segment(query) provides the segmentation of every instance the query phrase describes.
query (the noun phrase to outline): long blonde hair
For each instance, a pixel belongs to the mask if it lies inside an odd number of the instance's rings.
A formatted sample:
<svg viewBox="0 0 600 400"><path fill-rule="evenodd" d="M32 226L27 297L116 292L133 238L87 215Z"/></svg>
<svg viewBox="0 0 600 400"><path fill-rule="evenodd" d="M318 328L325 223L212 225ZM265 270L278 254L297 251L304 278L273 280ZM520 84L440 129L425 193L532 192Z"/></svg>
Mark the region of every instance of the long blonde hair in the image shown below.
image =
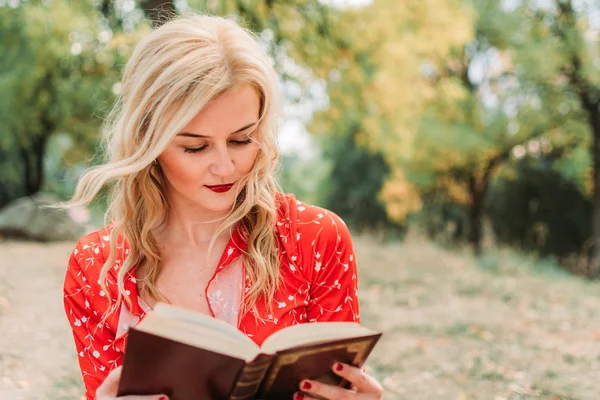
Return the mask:
<svg viewBox="0 0 600 400"><path fill-rule="evenodd" d="M245 178L245 185L234 207L212 239L236 225L248 245L244 257L249 288L242 307L256 310L257 301L264 296L267 305L271 304L279 279L279 262L275 227L277 215L275 196L277 189L274 173L278 153L275 136L277 117L280 105L277 76L268 57L253 34L231 20L212 16L189 15L170 20L143 38L136 46L123 74L121 94L105 125L104 147L108 160L105 164L91 168L80 178L70 205L88 205L103 187L110 183L110 200L106 218L114 226L110 238L110 254L100 272L100 281L105 293L109 293L106 285L107 273L116 260L117 239L121 234L129 244L129 254L118 274L118 296L112 307L119 307L123 299L131 304L124 287L125 276L134 266L144 268L146 279L139 282L141 294L156 300L163 300L155 284L161 272L161 255L153 231L165 221L169 211L162 172L152 162L165 150L174 136L204 107L221 94L242 84L250 84L259 92L261 106L257 135L260 149L252 170Z"/></svg>

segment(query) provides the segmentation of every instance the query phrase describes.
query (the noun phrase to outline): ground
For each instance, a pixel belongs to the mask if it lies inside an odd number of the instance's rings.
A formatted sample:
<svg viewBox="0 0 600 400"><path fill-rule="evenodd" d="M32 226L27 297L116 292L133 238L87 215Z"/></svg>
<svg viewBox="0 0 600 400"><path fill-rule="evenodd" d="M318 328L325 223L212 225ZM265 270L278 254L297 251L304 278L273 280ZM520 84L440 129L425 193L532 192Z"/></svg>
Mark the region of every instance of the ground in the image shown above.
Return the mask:
<svg viewBox="0 0 600 400"><path fill-rule="evenodd" d="M599 399L600 392L600 282L590 282L563 273L549 262L543 262L508 251L492 250L479 261L463 252L448 251L419 239L409 239L402 244L384 245L367 238L357 238L356 243L357 257L360 267L361 316L363 324L383 331L384 335L369 361L367 369L383 383L386 399L552 399ZM46 244L6 241L0 244L0 400L81 399L81 384L73 342L62 307L62 284L66 263L74 243Z"/></svg>

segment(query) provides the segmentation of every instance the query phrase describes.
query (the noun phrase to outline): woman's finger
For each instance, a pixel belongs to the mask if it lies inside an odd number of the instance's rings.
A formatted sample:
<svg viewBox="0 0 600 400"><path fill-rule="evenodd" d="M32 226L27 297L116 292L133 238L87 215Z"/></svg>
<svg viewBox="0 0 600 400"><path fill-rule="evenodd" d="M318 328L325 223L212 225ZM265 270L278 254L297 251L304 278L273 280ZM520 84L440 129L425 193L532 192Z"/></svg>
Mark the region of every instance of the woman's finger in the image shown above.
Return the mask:
<svg viewBox="0 0 600 400"><path fill-rule="evenodd" d="M296 392L293 397L293 400L318 400L318 399L306 394L300 392Z"/></svg>
<svg viewBox="0 0 600 400"><path fill-rule="evenodd" d="M314 397L310 397L310 395L317 396L320 398L340 400L350 399L354 399L357 393L346 389L312 380L303 380L300 384L300 389L303 393L304 398L299 395L294 399L299 400L306 400L315 399Z"/></svg>
<svg viewBox="0 0 600 400"><path fill-rule="evenodd" d="M335 363L332 368L335 373L350 382L355 390L359 393L371 393L380 396L383 394L383 389L380 383L374 378L369 375L362 369L343 363Z"/></svg>

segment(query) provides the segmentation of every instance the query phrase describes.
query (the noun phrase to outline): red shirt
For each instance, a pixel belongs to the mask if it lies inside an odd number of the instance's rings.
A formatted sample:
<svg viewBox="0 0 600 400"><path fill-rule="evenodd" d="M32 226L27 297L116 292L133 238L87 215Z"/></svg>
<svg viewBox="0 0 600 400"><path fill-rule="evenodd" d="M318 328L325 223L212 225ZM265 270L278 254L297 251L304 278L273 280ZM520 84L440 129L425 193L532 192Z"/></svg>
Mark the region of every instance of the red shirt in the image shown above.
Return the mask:
<svg viewBox="0 0 600 400"><path fill-rule="evenodd" d="M250 311L232 318L236 308L226 311L222 306L228 301L222 301L223 291L229 291L226 300L234 298L238 302L246 288L243 271L236 274L230 263L241 255L246 246L235 229L206 290L209 307L214 318L227 319L259 345L274 332L293 324L321 321L359 321L358 278L351 238L348 229L340 218L330 211L297 201L293 195L277 194L278 219L275 233L279 241L282 285L275 295L271 314L267 310L264 298L258 301L256 316ZM64 285L64 303L67 316L72 328L86 392L86 399L94 399L96 390L111 370L122 364L127 329L143 318L147 309L139 298L134 267L126 274L125 289L131 298L131 307L124 304L109 315L104 326L99 323L108 307L108 300L99 283L99 273L109 253L109 237L112 227L108 226L86 236L79 241L70 258ZM114 266L109 272L108 287L113 303L117 297L117 275L128 253L128 244L122 238L117 241L117 256ZM235 282L239 278L239 294L236 298Z"/></svg>

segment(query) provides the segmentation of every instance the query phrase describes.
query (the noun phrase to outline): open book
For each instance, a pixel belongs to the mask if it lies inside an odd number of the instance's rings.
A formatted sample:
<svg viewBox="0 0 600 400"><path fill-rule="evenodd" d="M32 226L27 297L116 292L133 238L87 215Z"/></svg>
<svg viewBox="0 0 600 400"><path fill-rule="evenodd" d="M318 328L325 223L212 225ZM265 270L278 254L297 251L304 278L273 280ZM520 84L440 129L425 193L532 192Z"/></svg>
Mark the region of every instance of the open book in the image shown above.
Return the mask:
<svg viewBox="0 0 600 400"><path fill-rule="evenodd" d="M160 303L135 327L131 328L128 336L118 396L134 394L168 394L171 400L192 400L291 399L294 392L299 391L299 384L302 379L315 379L322 382L349 388L349 383L331 371L332 364L337 361L361 367L380 337L380 333L351 322L330 322L298 324L285 328L268 337L260 347L236 328L223 321L192 311Z"/></svg>

